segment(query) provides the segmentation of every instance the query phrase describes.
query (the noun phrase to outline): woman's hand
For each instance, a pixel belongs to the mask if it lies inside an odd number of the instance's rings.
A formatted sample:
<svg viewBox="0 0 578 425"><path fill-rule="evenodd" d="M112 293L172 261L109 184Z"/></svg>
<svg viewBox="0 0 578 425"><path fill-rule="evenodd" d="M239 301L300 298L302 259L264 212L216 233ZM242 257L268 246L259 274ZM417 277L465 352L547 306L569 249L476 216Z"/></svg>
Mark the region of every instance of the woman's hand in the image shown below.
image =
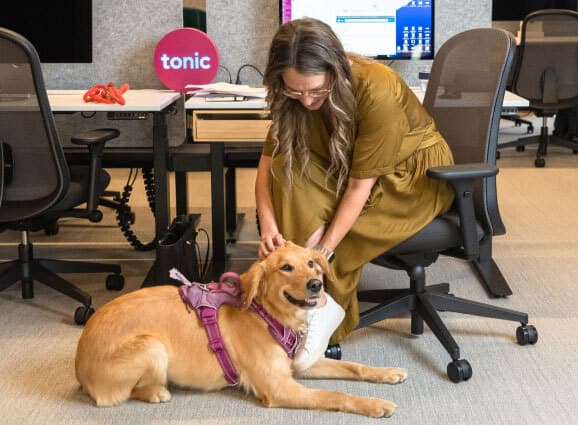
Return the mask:
<svg viewBox="0 0 578 425"><path fill-rule="evenodd" d="M259 253L259 259L264 259L277 248L285 245L286 241L281 233L275 232L269 232L267 233L262 233L261 241L260 241L258 253Z"/></svg>

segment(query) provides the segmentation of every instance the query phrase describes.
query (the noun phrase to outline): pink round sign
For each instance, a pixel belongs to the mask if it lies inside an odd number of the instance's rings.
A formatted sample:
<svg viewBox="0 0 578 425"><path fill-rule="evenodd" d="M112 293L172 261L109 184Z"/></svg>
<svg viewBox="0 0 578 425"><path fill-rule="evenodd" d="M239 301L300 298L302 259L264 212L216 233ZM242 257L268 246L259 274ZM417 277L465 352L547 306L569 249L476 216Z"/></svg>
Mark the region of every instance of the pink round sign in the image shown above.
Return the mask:
<svg viewBox="0 0 578 425"><path fill-rule="evenodd" d="M158 77L165 86L176 91L182 92L191 91L186 86L190 84L208 84L213 80L219 70L219 58L218 51L214 42L208 35L201 31L193 28L181 28L166 34L157 44L154 55L154 65Z"/></svg>

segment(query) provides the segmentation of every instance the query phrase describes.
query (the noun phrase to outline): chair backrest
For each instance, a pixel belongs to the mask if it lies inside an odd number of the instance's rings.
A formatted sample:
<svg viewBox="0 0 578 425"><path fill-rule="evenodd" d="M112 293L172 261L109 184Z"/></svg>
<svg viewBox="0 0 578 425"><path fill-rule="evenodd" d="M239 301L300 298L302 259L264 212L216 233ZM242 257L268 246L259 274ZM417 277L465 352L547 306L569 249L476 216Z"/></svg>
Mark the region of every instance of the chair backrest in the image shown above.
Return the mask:
<svg viewBox="0 0 578 425"><path fill-rule="evenodd" d="M495 164L499 126L503 100L509 71L515 52L515 39L511 34L503 30L488 28L467 30L454 36L441 46L434 60L424 100L424 106L433 117L439 130L450 146L456 163L484 163ZM475 187L474 200L479 220L485 227L488 234L501 234L506 232L498 211L495 177L480 181Z"/></svg>
<svg viewBox="0 0 578 425"><path fill-rule="evenodd" d="M531 107L555 112L560 109L564 109L578 105L578 12L570 10L556 9L538 10L527 15L522 22L520 47L512 79L512 91L529 100Z"/></svg>
<svg viewBox="0 0 578 425"><path fill-rule="evenodd" d="M13 161L11 181L3 180L3 192L0 202L0 223L19 221L40 215L61 199L68 189L70 179L67 164L58 137L44 84L40 62L36 50L26 39L14 32L0 27L0 141L11 151ZM0 168L4 171L3 163Z"/></svg>

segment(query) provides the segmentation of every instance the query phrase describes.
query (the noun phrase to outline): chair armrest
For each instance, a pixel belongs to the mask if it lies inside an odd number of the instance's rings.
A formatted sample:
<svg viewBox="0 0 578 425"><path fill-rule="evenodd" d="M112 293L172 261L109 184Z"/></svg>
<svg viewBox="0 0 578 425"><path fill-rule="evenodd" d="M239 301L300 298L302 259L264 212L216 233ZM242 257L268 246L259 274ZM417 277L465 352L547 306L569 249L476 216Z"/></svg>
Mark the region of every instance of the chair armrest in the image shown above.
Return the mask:
<svg viewBox="0 0 578 425"><path fill-rule="evenodd" d="M499 170L498 167L490 164L482 163L471 163L467 164L459 164L448 166L444 166L432 167L427 170L427 175L432 178L442 180L446 180L473 179L483 177L489 177L497 175Z"/></svg>
<svg viewBox="0 0 578 425"><path fill-rule="evenodd" d="M112 128L102 128L80 133L78 133L71 136L71 141L73 144L87 146L89 150L90 157L89 178L89 189L87 205L88 217L90 221L97 222L102 219L102 213L98 211L99 199L99 194L97 190L98 184L102 167L101 165L103 153L106 142L120 136L120 130Z"/></svg>
<svg viewBox="0 0 578 425"><path fill-rule="evenodd" d="M432 167L428 169L426 173L430 178L447 181L452 187L455 193L455 199L460 219L460 228L465 254L468 259L476 259L479 255L479 243L477 235L477 228L476 217L473 199L473 190L475 179L491 177L497 175L499 168L493 165L482 163L471 163L469 164L460 164L449 166Z"/></svg>

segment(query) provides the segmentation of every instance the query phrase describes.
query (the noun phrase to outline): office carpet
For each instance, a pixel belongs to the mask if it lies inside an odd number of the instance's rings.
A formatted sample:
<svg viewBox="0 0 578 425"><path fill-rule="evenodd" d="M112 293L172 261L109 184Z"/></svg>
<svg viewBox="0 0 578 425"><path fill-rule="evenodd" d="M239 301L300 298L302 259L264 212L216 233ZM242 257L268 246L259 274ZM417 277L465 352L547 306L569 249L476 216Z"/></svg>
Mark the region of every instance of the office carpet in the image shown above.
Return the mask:
<svg viewBox="0 0 578 425"><path fill-rule="evenodd" d="M489 299L468 265L458 260L444 258L428 269L428 283L449 282L455 295L527 312L540 334L536 346L520 346L515 343L515 323L442 312L445 322L460 345L462 356L472 364L473 376L469 381L454 385L447 379L445 369L450 357L427 328L421 337L410 336L408 317L392 319L353 333L342 345L344 359L375 365L405 366L410 374L406 383L396 386L340 381L301 381L308 387L333 389L359 395L390 399L399 405L390 423L439 425L454 424L575 424L578 413L578 223L578 156L553 148L544 169L533 168L532 149L518 154L512 149L503 151L498 179L501 212L509 233L495 239L494 257L515 293L506 299ZM71 424L179 424L371 424L377 420L349 414L263 408L253 397L232 389L210 394L173 388L173 399L168 403L155 405L132 401L115 408L96 408L88 397L81 392L74 376L74 357L77 341L82 329L73 323L73 311L79 304L41 285L35 285L35 299L22 301L19 284L0 293L0 424L14 425ZM58 236L33 235L37 255L50 257L108 259L121 262L126 280L124 293L138 288L152 261L152 252L137 252L129 247L116 227L113 216L108 212L103 223L90 226L77 220L63 220ZM240 270L255 259L257 237L254 222L254 206L242 205L247 221L236 247L232 247L233 267ZM403 273L369 266L364 269L361 285L365 287L404 287L408 281ZM96 308L119 294L105 290L103 275L69 275L71 279L91 294ZM151 216L144 205L136 202L137 221L133 229L144 241L152 236ZM19 234L5 232L0 235L0 258L7 259L14 255ZM203 213L202 227L209 228L208 210L194 205L191 209ZM253 186L249 172L238 185L242 188ZM124 178L118 177L113 183L122 186Z"/></svg>

